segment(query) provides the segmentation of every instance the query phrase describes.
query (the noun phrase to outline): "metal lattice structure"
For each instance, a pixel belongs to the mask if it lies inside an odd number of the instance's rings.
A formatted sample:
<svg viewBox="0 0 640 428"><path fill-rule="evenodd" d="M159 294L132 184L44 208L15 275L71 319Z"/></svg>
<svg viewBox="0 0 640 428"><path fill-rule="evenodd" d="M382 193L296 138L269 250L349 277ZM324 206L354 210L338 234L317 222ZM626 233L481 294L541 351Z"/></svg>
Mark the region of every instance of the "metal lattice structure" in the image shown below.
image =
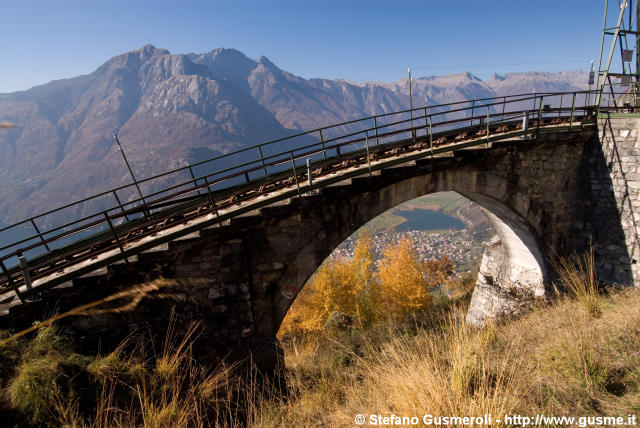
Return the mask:
<svg viewBox="0 0 640 428"><path fill-rule="evenodd" d="M616 9L614 2L610 3L615 7L610 7L609 0L605 0L604 16L596 88L599 92L594 99L594 105L611 105L615 107L624 106L630 109L640 106L640 33L638 29L638 21L640 17L640 0L634 4L633 0L618 0ZM620 60L614 60L614 56L618 56ZM606 44L610 47L605 51Z"/></svg>

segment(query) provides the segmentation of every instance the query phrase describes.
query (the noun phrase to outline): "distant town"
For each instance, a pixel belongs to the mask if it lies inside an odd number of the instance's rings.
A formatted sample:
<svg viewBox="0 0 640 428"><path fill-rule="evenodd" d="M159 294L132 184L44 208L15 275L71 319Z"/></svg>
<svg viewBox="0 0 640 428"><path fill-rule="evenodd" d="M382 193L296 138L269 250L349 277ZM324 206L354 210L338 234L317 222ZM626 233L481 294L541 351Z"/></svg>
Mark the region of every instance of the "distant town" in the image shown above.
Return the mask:
<svg viewBox="0 0 640 428"><path fill-rule="evenodd" d="M379 260L385 248L396 243L403 237L409 237L422 260L431 260L446 256L450 258L456 267L456 273L459 274L472 271L478 267L487 242L483 240L479 241L468 229L457 230L452 228L445 232L421 231L416 230L403 232L389 231L378 233L373 238L373 254L375 260ZM331 257L353 257L357 236L350 236L333 252Z"/></svg>

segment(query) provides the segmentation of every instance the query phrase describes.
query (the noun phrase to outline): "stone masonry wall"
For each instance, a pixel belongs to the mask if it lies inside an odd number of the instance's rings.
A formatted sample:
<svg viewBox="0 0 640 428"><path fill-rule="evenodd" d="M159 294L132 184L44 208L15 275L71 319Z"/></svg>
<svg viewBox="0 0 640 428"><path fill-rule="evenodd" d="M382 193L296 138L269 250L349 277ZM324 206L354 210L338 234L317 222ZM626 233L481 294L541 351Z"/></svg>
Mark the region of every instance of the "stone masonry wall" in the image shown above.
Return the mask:
<svg viewBox="0 0 640 428"><path fill-rule="evenodd" d="M640 130L640 117L603 118L599 121L600 139L602 149L612 186L618 220L622 228L626 245L625 249L621 248L622 242L611 242L606 248L613 253L608 264L605 260L605 267L612 266L616 275L617 282L624 282L628 277L629 267L634 285L640 285L640 265L638 261L640 257Z"/></svg>
<svg viewBox="0 0 640 428"><path fill-rule="evenodd" d="M607 284L640 285L639 243L640 223L640 119L638 115L627 114L614 117L603 117L598 120L599 136L587 142L580 174L581 179L579 207L575 222L574 239L574 253L581 254L591 245L593 246L598 277L601 282Z"/></svg>

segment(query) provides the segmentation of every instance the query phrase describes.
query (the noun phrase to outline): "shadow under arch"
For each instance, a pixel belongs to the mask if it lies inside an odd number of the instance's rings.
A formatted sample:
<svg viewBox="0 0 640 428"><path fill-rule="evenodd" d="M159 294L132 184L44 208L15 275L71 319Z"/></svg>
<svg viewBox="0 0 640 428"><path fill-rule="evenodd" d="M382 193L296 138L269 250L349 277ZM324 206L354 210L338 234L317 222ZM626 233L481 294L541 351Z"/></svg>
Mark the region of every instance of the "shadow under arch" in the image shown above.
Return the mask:
<svg viewBox="0 0 640 428"><path fill-rule="evenodd" d="M387 169L378 174L360 176L323 189L318 196L295 198L296 209L290 206L285 219L279 220L280 229L273 232L285 234L286 242L267 233L273 241L252 249L252 256L274 264L276 256L264 258L264 253L280 253L280 260L286 260L278 274L268 278L257 271L250 281L262 285L252 290L254 323L259 334L265 337L274 337L296 294L321 264L337 246L364 224L385 211L406 201L432 193L454 191L483 206L492 220L501 240L490 248L476 285L478 290L473 300L469 322L479 325L489 318L514 314L528 304L529 298L544 295L552 273L548 262L552 257L570 254L575 248L574 225L580 206L582 178L585 160L585 143L594 137L594 131L586 129L572 136L542 135L538 141L512 141L481 150L462 150L449 157L427 159Z"/></svg>
<svg viewBox="0 0 640 428"><path fill-rule="evenodd" d="M475 172L470 172L463 181L460 177L444 177L438 174L412 178L404 182L395 183L393 191L383 188L377 192L365 193L365 199L349 205L350 209L332 210L334 214L341 213L332 226L322 228L311 239L307 239L296 253L296 263L282 277L283 284L288 284L277 294L278 298L273 306L271 330L269 334L275 335L299 291L328 256L346 239L362 226L387 210L418 197L443 191L453 191L478 204L488 218L498 236L486 250L476 284L467 321L475 325L480 325L502 313L511 314L519 312L522 306L520 297L529 296L540 297L544 295L548 272L543 250L535 233L528 221L505 203L488 195L470 190L488 189L485 178L479 178ZM493 186L496 192L501 193L507 184L503 183L499 186ZM516 193L515 199L521 200L525 197ZM345 216L344 211L350 211Z"/></svg>

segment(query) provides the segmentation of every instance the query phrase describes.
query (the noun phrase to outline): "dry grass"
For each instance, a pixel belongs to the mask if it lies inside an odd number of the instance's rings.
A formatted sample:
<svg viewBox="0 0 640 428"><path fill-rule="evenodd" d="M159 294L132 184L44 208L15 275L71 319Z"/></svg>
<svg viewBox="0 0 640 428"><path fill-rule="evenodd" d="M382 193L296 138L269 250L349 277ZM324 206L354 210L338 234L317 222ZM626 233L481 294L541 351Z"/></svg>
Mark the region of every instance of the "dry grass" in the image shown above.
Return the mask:
<svg viewBox="0 0 640 428"><path fill-rule="evenodd" d="M566 258L562 257L554 263L554 267L559 276L560 282L564 288L574 297L578 300L590 316L597 317L601 316L601 310L599 302L599 290L598 281L595 268L594 253L593 246L590 250L581 257Z"/></svg>
<svg viewBox="0 0 640 428"><path fill-rule="evenodd" d="M111 354L89 358L74 354L67 337L51 327L40 329L35 339L0 346L1 359L16 366L3 392L9 410L21 416L16 420L51 426L104 427L129 427L254 426L259 427L352 426L355 414L371 414L408 416L430 414L445 416L524 414L615 416L640 413L640 291L624 290L602 295L597 293L595 277L572 269L579 264L567 264L568 278L588 280L584 288L506 324L477 330L464 324L464 308L454 306L421 327L378 324L366 331L348 330L317 342L285 342L288 396L282 397L277 390L251 379L240 380L232 367L223 366L207 371L191 358L191 345L197 331L196 326L183 338L168 337L158 355L147 351L137 337L131 337ZM82 403L82 374L93 387L95 399L90 407ZM17 351L23 356L18 362L10 359Z"/></svg>
<svg viewBox="0 0 640 428"><path fill-rule="evenodd" d="M530 397L526 404L527 408L556 413L581 411L587 413L610 414L627 412L632 413L640 411L640 364L638 358L640 354L640 314L637 310L640 304L640 295L636 289L615 293L606 298L597 297L602 316L594 319L581 303L566 298L547 308L538 311L505 327L500 334L507 336L520 336L527 345L527 354L535 364L529 377Z"/></svg>
<svg viewBox="0 0 640 428"><path fill-rule="evenodd" d="M176 341L171 330L165 340L162 352L149 361L144 359L143 341L139 341L134 348L138 349L139 355L124 352L122 347L102 359L92 363L94 372L103 374L101 378L102 388L95 415L88 423L83 421L83 425L94 427L182 427L223 425L228 426L239 426L244 419L244 408L239 398L247 388L240 378L234 373L235 366L222 365L211 371L205 370L192 357L191 346L198 328L195 324L180 341ZM129 391L130 401L123 400L122 395L116 392L123 387Z"/></svg>
<svg viewBox="0 0 640 428"><path fill-rule="evenodd" d="M355 414L408 415L422 415L427 414L454 415L503 414L513 409L514 397L518 397L523 387L518 373L526 369L526 364L511 358L515 353L516 343L508 343L501 349L502 359L495 359L497 340L494 328L477 331L463 324L463 311L455 309L436 331L419 330L416 334L400 334L388 328L386 339L377 334L346 338L334 343L330 351L307 347L294 358L289 358L287 362L291 368L288 381L292 390L292 397L287 401L261 403L255 422L255 426L352 426ZM343 359L336 361L335 351L341 351Z"/></svg>
<svg viewBox="0 0 640 428"><path fill-rule="evenodd" d="M292 392L288 400L274 400L261 403L254 417L254 426L352 426L355 414L408 415L430 414L447 416L492 414L601 415L613 416L639 413L640 409L640 295L636 289L614 293L607 297L596 296L601 317L595 318L577 299L563 298L549 306L538 308L528 315L509 324L477 330L464 325L460 310L454 310L439 328L400 335L391 331L386 338L348 335L331 343L314 346L298 346L298 353L288 350L289 384Z"/></svg>
<svg viewBox="0 0 640 428"><path fill-rule="evenodd" d="M34 339L12 349L23 353L3 392L4 409L11 413L16 423L43 426L104 427L144 427L241 426L246 417L246 404L258 400L246 396L248 392L259 390L254 386L247 386L235 371L235 366L222 365L212 370L206 370L191 357L191 344L198 328L194 325L180 341L169 335L165 340L163 350L157 355L151 355L144 349L148 342L141 336L130 336L114 351L104 356L86 357L74 353L70 341L53 326L42 328Z"/></svg>
<svg viewBox="0 0 640 428"><path fill-rule="evenodd" d="M383 414L422 415L427 413L449 415L503 414L510 410L512 397L517 396L522 387L516 374L525 368L520 364L507 364L515 346L510 342L503 348L505 359L493 360L492 348L496 343L494 330L490 328L478 333L465 325L460 314L454 312L440 333L421 332L412 337L405 336L392 340L378 352L360 362L363 373L362 391L353 391L350 398L352 409L364 414L379 413Z"/></svg>

